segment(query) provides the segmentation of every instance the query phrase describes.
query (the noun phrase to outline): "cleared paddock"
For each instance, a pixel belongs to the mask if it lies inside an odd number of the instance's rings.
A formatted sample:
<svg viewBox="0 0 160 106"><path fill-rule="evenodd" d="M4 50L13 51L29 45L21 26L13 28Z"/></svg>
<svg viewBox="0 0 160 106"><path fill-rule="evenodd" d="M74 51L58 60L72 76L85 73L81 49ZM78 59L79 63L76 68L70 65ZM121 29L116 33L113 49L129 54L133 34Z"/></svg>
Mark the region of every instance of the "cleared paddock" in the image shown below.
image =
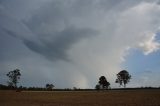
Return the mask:
<svg viewBox="0 0 160 106"><path fill-rule="evenodd" d="M0 106L160 106L160 90L117 90L111 91L113 90L105 91L43 91L25 91L19 92L11 91L7 91L3 90L5 91L0 91Z"/></svg>

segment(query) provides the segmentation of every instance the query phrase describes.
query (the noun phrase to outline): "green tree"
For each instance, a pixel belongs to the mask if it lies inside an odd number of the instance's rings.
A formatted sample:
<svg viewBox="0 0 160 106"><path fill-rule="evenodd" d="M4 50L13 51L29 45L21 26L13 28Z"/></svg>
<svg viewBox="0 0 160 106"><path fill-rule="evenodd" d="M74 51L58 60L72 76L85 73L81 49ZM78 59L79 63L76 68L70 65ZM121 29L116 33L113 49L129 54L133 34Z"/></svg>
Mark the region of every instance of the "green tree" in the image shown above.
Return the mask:
<svg viewBox="0 0 160 106"><path fill-rule="evenodd" d="M117 78L115 82L120 84L121 87L121 85L124 86L125 89L127 83L130 81L131 77L131 75L129 74L130 73L125 70L120 71L117 75Z"/></svg>
<svg viewBox="0 0 160 106"><path fill-rule="evenodd" d="M99 83L100 89L108 89L110 85L110 84L105 77L106 76L101 76L99 79Z"/></svg>
<svg viewBox="0 0 160 106"><path fill-rule="evenodd" d="M17 88L17 84L19 79L20 79L21 74L19 69L14 69L16 70L11 71L6 74L9 78L8 85L12 87Z"/></svg>

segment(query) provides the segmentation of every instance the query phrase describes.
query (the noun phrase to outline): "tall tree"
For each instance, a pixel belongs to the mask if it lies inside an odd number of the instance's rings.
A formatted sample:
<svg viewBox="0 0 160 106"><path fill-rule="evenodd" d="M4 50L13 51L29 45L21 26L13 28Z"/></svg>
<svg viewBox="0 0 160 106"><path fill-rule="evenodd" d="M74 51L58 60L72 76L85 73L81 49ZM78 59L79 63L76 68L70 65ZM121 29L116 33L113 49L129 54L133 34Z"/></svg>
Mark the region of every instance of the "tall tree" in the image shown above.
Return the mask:
<svg viewBox="0 0 160 106"><path fill-rule="evenodd" d="M110 84L105 77L106 76L101 76L99 79L99 83L100 89L108 89L110 85Z"/></svg>
<svg viewBox="0 0 160 106"><path fill-rule="evenodd" d="M6 74L9 78L8 85L13 87L16 88L17 88L17 84L19 79L20 79L21 74L19 69L14 69L16 70L11 71Z"/></svg>
<svg viewBox="0 0 160 106"><path fill-rule="evenodd" d="M115 82L120 84L121 87L121 85L124 86L125 89L127 83L130 81L131 77L131 75L129 74L130 73L125 70L120 71L117 75L117 78Z"/></svg>

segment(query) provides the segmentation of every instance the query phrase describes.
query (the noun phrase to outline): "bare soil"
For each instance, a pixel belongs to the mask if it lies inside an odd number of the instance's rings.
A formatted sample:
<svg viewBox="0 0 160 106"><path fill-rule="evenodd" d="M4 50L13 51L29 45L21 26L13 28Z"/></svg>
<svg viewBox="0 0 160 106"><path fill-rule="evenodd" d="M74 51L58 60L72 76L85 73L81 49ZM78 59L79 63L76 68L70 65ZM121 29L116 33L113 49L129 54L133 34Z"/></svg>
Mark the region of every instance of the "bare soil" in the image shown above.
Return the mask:
<svg viewBox="0 0 160 106"><path fill-rule="evenodd" d="M110 90L112 91L67 91L69 92L61 91L41 92L35 91L36 92L30 91L17 92L13 91L0 91L0 106L160 106L160 90L126 90L114 91Z"/></svg>

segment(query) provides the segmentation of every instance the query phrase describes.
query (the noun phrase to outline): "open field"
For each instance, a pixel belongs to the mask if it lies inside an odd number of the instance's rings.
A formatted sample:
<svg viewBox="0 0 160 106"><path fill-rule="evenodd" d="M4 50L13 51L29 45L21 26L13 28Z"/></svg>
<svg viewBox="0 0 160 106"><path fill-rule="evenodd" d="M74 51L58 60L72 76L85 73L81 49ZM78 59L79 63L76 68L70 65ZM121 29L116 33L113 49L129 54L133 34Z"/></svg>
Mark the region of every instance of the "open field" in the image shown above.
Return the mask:
<svg viewBox="0 0 160 106"><path fill-rule="evenodd" d="M65 92L65 91L39 92L26 91L22 92L8 91L0 91L0 106L160 106L160 90L124 90L126 91L120 90L122 91L117 90L113 91L112 90L110 91L71 91Z"/></svg>

